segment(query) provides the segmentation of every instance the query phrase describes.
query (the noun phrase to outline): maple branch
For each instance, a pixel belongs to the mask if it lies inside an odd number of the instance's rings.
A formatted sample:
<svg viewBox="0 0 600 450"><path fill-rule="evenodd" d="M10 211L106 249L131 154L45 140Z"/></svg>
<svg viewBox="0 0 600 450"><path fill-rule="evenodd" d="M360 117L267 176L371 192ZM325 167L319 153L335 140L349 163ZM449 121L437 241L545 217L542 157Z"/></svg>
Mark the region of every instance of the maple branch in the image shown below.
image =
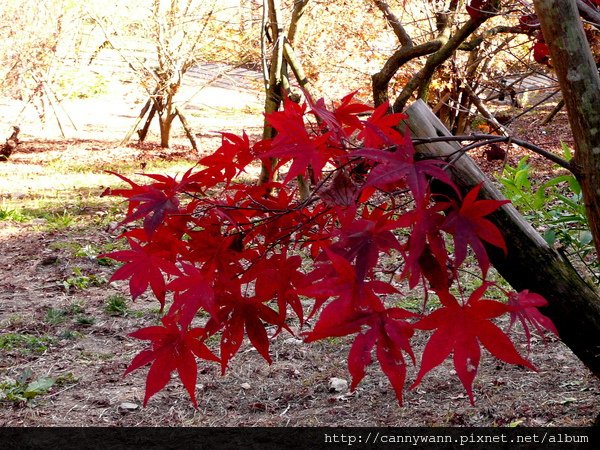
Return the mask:
<svg viewBox="0 0 600 450"><path fill-rule="evenodd" d="M504 138L501 136L499 136L495 139L491 139L484 141L478 141L463 147L453 153L449 153L447 157L451 157L457 153L457 156L449 160L448 166L451 165L468 152L474 149L495 143L504 142Z"/></svg>
<svg viewBox="0 0 600 450"><path fill-rule="evenodd" d="M470 41L462 43L458 48L458 50L466 51L470 51L474 50L482 44L486 38L500 34L504 33L509 34L529 34L529 32L517 26L497 26L485 31L479 36L475 38Z"/></svg>
<svg viewBox="0 0 600 450"><path fill-rule="evenodd" d="M577 173L577 169L571 163L548 151L529 142L510 136L501 136L489 134L474 134L470 135L450 136L442 136L423 138L413 138L413 145L420 145L438 142L475 141L488 141L483 145L495 142L504 142L514 144L540 155L575 174Z"/></svg>
<svg viewBox="0 0 600 450"><path fill-rule="evenodd" d="M300 87L305 88L309 81L304 71L303 67L294 50L292 46L289 42L285 42L283 48L284 53L284 57L291 69Z"/></svg>
<svg viewBox="0 0 600 450"><path fill-rule="evenodd" d="M444 63L459 47L464 41L484 23L489 19L489 16L481 14L475 18L471 18L458 30L454 36L448 37L445 32L440 38L444 44L436 51L429 56L423 68L413 76L393 103L393 111L398 112L402 110L414 92L420 85L431 77L440 65Z"/></svg>
<svg viewBox="0 0 600 450"><path fill-rule="evenodd" d="M463 86L465 91L477 109L488 121L494 125L495 129L500 131L503 134L507 136L509 135L509 131L501 124L498 121L494 116L485 106L480 98L475 93L466 80L464 81Z"/></svg>
<svg viewBox="0 0 600 450"><path fill-rule="evenodd" d="M511 118L510 122L514 121L520 117L534 110L540 105L551 99L553 97L561 92L561 89L557 89L552 92L539 100L534 104L530 106L518 114Z"/></svg>
<svg viewBox="0 0 600 450"><path fill-rule="evenodd" d="M380 105L389 99L388 91L389 83L400 67L413 59L434 53L442 47L443 43L439 38L416 46L408 47L402 47L393 54L386 62L383 67L379 72L372 75L372 85L374 102L376 107Z"/></svg>
<svg viewBox="0 0 600 450"><path fill-rule="evenodd" d="M565 105L565 103L564 99L561 99L556 105L550 113L542 120L541 125L544 126L551 122L556 115L562 110Z"/></svg>
<svg viewBox="0 0 600 450"><path fill-rule="evenodd" d="M439 34L437 38L431 41L415 46L412 40L404 28L387 3L381 0L374 0L375 4L383 13L386 20L398 38L402 46L396 51L392 55L386 62L380 71L372 76L372 86L374 103L376 107L389 100L388 89L390 81L397 72L403 65L412 60L422 56L429 55L439 50L448 39L448 22L447 14L443 12L445 19L440 21L438 28ZM456 2L452 2L449 9L453 10L456 8Z"/></svg>
<svg viewBox="0 0 600 450"><path fill-rule="evenodd" d="M283 30L281 22L280 0L269 0L263 4L263 8L267 8L268 3L268 14L273 43L273 47L271 57L269 71L269 79L266 90L264 111L265 115L263 130L263 139L270 139L274 137L275 131L266 118L267 115L278 110L282 100L281 91L284 63L284 53L283 49L284 39ZM276 163L275 159L271 158L268 162L263 162L259 179L259 184L263 184L268 182L272 176Z"/></svg>

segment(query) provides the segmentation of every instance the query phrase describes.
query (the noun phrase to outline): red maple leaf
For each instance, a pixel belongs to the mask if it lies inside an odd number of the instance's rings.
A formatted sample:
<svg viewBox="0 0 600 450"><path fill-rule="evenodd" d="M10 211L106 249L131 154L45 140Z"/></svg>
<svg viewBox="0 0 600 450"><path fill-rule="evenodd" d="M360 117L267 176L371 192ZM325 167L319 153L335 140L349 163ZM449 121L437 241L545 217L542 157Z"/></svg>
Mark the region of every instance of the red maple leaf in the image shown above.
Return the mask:
<svg viewBox="0 0 600 450"><path fill-rule="evenodd" d="M292 101L285 99L283 111L274 112L266 115L266 120L277 130L277 134L273 140L270 149L261 155L261 157L281 158L278 167L292 160L288 173L284 181L285 184L297 176L305 174L308 167L312 167L315 181L320 179L322 167L335 156L344 154L341 150L327 145L331 135L330 132L315 137L308 134L303 118L306 106L301 107Z"/></svg>
<svg viewBox="0 0 600 450"><path fill-rule="evenodd" d="M196 357L211 361L219 362L218 358L210 351L202 341L205 336L205 330L201 328L194 328L187 330L187 327L179 327L174 316L166 316L161 319L163 326L153 326L141 329L128 335L138 339L152 341L152 348L144 350L134 357L130 365L125 371L125 375L147 364L152 363L147 376L144 403L145 407L150 398L165 387L170 378L170 374L176 370L195 407L197 408L195 392L197 377L197 366Z"/></svg>
<svg viewBox="0 0 600 450"><path fill-rule="evenodd" d="M411 280L414 278L414 273L418 271L429 283L430 288L437 292L448 290L455 278L455 272L445 264L446 260L445 258L441 258L432 251L430 245L426 244L417 261L418 270L413 268L411 272ZM425 292L425 303L428 301L427 292ZM414 281L409 281L409 288L412 283L416 283ZM423 279L423 283L425 286L425 282Z"/></svg>
<svg viewBox="0 0 600 450"><path fill-rule="evenodd" d="M539 307L544 307L548 305L547 299L538 294L529 292L528 290L524 290L518 293L512 293L509 297L508 304L510 308L510 314L511 318L510 327L512 327L517 319L521 324L525 333L529 351L530 346L531 334L528 324L532 325L536 330L540 336L544 337L544 329L549 331L558 337L558 331L552 321L538 310Z"/></svg>
<svg viewBox="0 0 600 450"><path fill-rule="evenodd" d="M507 200L475 200L483 184L479 184L467 193L459 207L455 207L448 215L442 229L452 234L454 242L455 258L455 266L460 266L466 257L468 244L472 248L477 258L484 277L489 269L489 260L483 241L502 249L506 253L506 248L503 236L496 226L484 217L498 209L502 205L511 202Z"/></svg>
<svg viewBox="0 0 600 450"><path fill-rule="evenodd" d="M179 276L166 287L170 290L174 292L173 302L169 311L170 315L178 314L180 318L180 323L184 326L188 326L191 322L201 307L213 316L218 313L214 291L211 285L211 280L206 274L190 264L182 264L183 275Z"/></svg>
<svg viewBox="0 0 600 450"><path fill-rule="evenodd" d="M318 321L310 332L306 333L305 342L309 343L318 340L330 337L341 337L359 332L370 316L371 311L362 311L356 308L355 304L349 296L341 296L325 306L319 315ZM382 310L384 306L380 303L377 309Z"/></svg>
<svg viewBox="0 0 600 450"><path fill-rule="evenodd" d="M154 252L155 248L149 244L143 247L132 239L128 239L131 250L122 250L100 255L99 258L109 258L126 263L114 272L109 281L123 280L130 279L129 283L130 293L133 299L137 298L146 291L149 285L161 305L161 311L165 301L166 285L163 273L176 276L181 274L174 262L159 252Z"/></svg>
<svg viewBox="0 0 600 450"><path fill-rule="evenodd" d="M214 214L211 219L198 221L198 231L189 231L190 240L187 251L184 256L187 260L197 262L202 264L202 271L206 273L214 273L218 272L227 273L234 272L240 269L242 265L240 261L242 253L238 247L244 243L240 240L241 234L235 235L224 235L220 227L215 227L210 225L212 221L219 220L218 215Z"/></svg>
<svg viewBox="0 0 600 450"><path fill-rule="evenodd" d="M203 180L201 174L192 172L193 168L189 168L180 181L173 177L159 174L145 174L143 175L156 181L150 184L142 186L119 174L110 171L106 171L120 178L130 185L132 189L107 189L101 194L125 197L129 203L128 212L125 218L119 225L142 219L145 233L150 237L169 215L184 213L180 208L180 202L176 194L184 189L188 192L201 192L203 188L200 184Z"/></svg>
<svg viewBox="0 0 600 450"><path fill-rule="evenodd" d="M244 297L238 293L228 293L220 298L219 303L223 305L219 312L219 316L216 320L213 316L205 327L212 333L222 328L220 348L221 352L221 366L223 375L230 360L238 351L244 339L244 328L252 345L270 365L272 361L269 352L269 339L263 321L275 325L280 329L284 328L293 334L291 330L278 313L262 302L262 299L255 297L250 298Z"/></svg>
<svg viewBox="0 0 600 450"><path fill-rule="evenodd" d="M384 209L375 209L370 213L365 207L361 218L341 218L341 226L335 234L339 237L339 241L330 248L341 254L349 261L355 261L356 276L358 280L364 280L367 274L377 263L380 253L389 253L393 248L399 252L402 248L392 231L398 228L396 221L391 219L389 214L384 214Z"/></svg>
<svg viewBox="0 0 600 450"><path fill-rule="evenodd" d="M330 263L322 263L308 276L317 280L321 280L301 289L299 294L316 298L314 308L308 317L312 317L325 302L329 298L335 296L355 308L360 308L364 311L371 311L380 309L381 301L375 293L394 293L398 291L387 283L376 280L366 282L358 278L356 268L345 258L329 249L325 249L326 256L330 259ZM323 315L323 311L319 316L321 321Z"/></svg>
<svg viewBox="0 0 600 450"><path fill-rule="evenodd" d="M331 184L327 188L322 190L318 194L325 204L329 206L336 206L347 207L356 205L359 192L358 188L344 171L339 171L335 176Z"/></svg>
<svg viewBox="0 0 600 450"><path fill-rule="evenodd" d="M539 41L539 40L534 43L533 49L533 56L534 60L538 63L547 65L549 64L550 56L549 49L547 45L544 41Z"/></svg>
<svg viewBox="0 0 600 450"><path fill-rule="evenodd" d="M305 96L311 112L321 121L324 126L325 131L330 131L339 141L344 135L342 126L333 112L327 109L323 98L321 98L315 102L307 91L303 90Z"/></svg>
<svg viewBox="0 0 600 450"><path fill-rule="evenodd" d="M342 98L340 105L335 108L334 114L338 122L345 125L344 132L348 137L357 130L362 130L364 127L363 122L359 119L359 115L368 111L370 111L374 108L359 102L353 102L353 99L357 92L356 90Z"/></svg>
<svg viewBox="0 0 600 450"><path fill-rule="evenodd" d="M139 203L136 211L129 215L121 224L128 222L134 221L143 217L144 219L143 223L144 229L148 236L151 236L152 234L164 220L166 214L174 214L179 212L179 201L174 193L167 194L162 191L149 186L146 192L130 197L130 201Z"/></svg>
<svg viewBox="0 0 600 450"><path fill-rule="evenodd" d="M398 134L399 138L395 141L392 151L370 148L366 148L356 151L352 155L361 156L380 163L371 170L365 185L384 188L388 186L400 183L408 186L412 193L416 202L425 202L428 193L429 177L432 177L454 187L453 183L448 175L441 167L445 165L444 161L432 160L414 161L414 148L407 129L403 137Z"/></svg>
<svg viewBox="0 0 600 450"><path fill-rule="evenodd" d="M353 391L364 377L366 367L373 362L371 356L372 350L376 345L376 355L380 366L390 382L395 392L398 402L402 406L402 397L406 376L406 364L403 353L407 353L415 364L415 358L410 343L410 339L414 333L412 326L406 319L417 317L417 315L401 308L391 308L381 312L375 313L370 317L369 324L371 328L357 335L351 348L348 358L348 366L352 379L351 387Z"/></svg>
<svg viewBox="0 0 600 450"><path fill-rule="evenodd" d="M420 316L401 308L394 308L384 309L382 304L376 311L368 312L356 308L348 298L341 297L325 307L320 315L319 320L312 331L306 335L305 342L310 342L329 337L339 337L359 332L356 336L348 357L348 366L352 379L351 389L354 390L364 377L366 373L366 367L373 363L372 352L374 347L381 368L388 378L393 387L400 405L402 404L402 396L406 375L406 365L403 352L408 354L414 363L415 359L410 343L410 339L414 333L411 324L405 320ZM367 330L358 332L365 326L369 326Z"/></svg>
<svg viewBox="0 0 600 450"><path fill-rule="evenodd" d="M304 314L302 305L297 291L302 288L307 282L307 278L305 274L300 271L302 260L300 256L296 255L288 257L285 251L282 253L273 255L272 257L259 260L241 279L244 283L255 279L255 289L257 297L266 301L276 298L278 309L282 323L286 320L288 306L290 306L300 321L301 326L304 322Z"/></svg>
<svg viewBox="0 0 600 450"><path fill-rule="evenodd" d="M534 13L529 13L531 14L526 14L519 17L519 28L527 32L534 30L540 29L540 22L538 16Z"/></svg>
<svg viewBox="0 0 600 450"><path fill-rule="evenodd" d="M411 388L416 387L427 373L440 364L452 353L454 365L457 375L466 390L472 404L474 404L472 386L479 364L482 344L494 357L511 364L520 365L536 370L530 362L521 357L506 334L489 320L510 311L509 306L496 301L481 299L488 287L487 283L473 291L466 304L461 305L453 295L447 292L440 292L438 295L443 306L414 324L414 329L435 330L425 346L420 369L416 379Z"/></svg>
<svg viewBox="0 0 600 450"><path fill-rule="evenodd" d="M480 21L486 18L494 15L496 11L494 11L493 7L493 3L490 2L490 0L472 0L467 7L467 11L472 20Z"/></svg>
<svg viewBox="0 0 600 450"><path fill-rule="evenodd" d="M272 149L263 155L281 159L278 168L287 162L292 160L289 170L283 183L287 183L299 175L305 175L308 167L312 168L314 175L314 181L318 181L321 177L321 172L326 163L330 161L334 157L344 154L339 150L327 145L331 135L327 134L316 137L310 137L304 128L302 134L297 136L292 140L286 140L278 134L273 141Z"/></svg>
<svg viewBox="0 0 600 450"><path fill-rule="evenodd" d="M335 222L336 218L333 213L335 210L323 203L317 205L310 213L304 223L308 225L300 229L297 235L297 242L301 243L301 248L310 248L310 255L313 260L317 259L322 252L332 244L333 239L332 232L335 227Z"/></svg>
<svg viewBox="0 0 600 450"><path fill-rule="evenodd" d="M236 176L243 172L247 165L251 163L256 157L250 147L249 139L245 131L241 137L231 133L221 133L222 137L222 142L220 147L212 154L200 159L199 163L209 167L201 172L205 175L209 175L220 182L224 181L228 183Z"/></svg>
<svg viewBox="0 0 600 450"><path fill-rule="evenodd" d="M362 122L363 126L361 131L357 137L363 140L363 147L373 149L392 146L401 140L401 135L396 129L400 121L407 118L406 114L398 113L388 114L389 102L385 102L375 109L372 114L367 120Z"/></svg>
<svg viewBox="0 0 600 450"><path fill-rule="evenodd" d="M412 290L423 274L430 281L431 287L435 289L439 288L443 289L448 287L448 277L446 273L446 268L448 257L444 240L440 228L445 219L441 213L449 204L440 201L432 206L427 198L425 201L416 203L415 208L399 217L396 222L399 227L410 227L410 236L404 248L408 253L405 259L405 267L401 276L409 276L409 286Z"/></svg>

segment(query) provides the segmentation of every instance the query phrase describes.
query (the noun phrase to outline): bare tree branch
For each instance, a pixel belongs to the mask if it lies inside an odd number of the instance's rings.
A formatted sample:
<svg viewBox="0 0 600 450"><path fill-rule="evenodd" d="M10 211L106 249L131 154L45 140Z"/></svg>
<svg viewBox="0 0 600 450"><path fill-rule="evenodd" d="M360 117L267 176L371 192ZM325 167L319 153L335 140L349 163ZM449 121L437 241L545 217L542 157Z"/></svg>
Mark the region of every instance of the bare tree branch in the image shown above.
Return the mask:
<svg viewBox="0 0 600 450"><path fill-rule="evenodd" d="M598 29L600 29L600 12L596 9L592 7L587 4L582 0L577 0L576 3L580 16L593 26Z"/></svg>
<svg viewBox="0 0 600 450"><path fill-rule="evenodd" d="M389 83L400 67L401 67L409 61L416 58L434 53L442 47L443 43L441 40L434 40L423 44L411 47L403 47L396 51L386 62L380 72L372 75L373 96L376 107L389 99L388 91Z"/></svg>
<svg viewBox="0 0 600 450"><path fill-rule="evenodd" d="M309 0L295 0L287 36L288 41L293 45L298 37L300 30L301 19L305 13L307 5Z"/></svg>
<svg viewBox="0 0 600 450"><path fill-rule="evenodd" d="M413 76L395 100L393 106L393 111L401 111L404 107L414 92L425 82L430 79L437 68L447 60L469 36L473 34L490 16L482 14L474 18L471 18L451 37L434 53L430 55L422 69Z"/></svg>
<svg viewBox="0 0 600 450"><path fill-rule="evenodd" d="M528 32L517 26L497 26L485 31L479 36L471 40L460 45L458 49L465 51L471 51L478 47L482 44L484 40L490 37L495 35L504 33L511 34L528 34Z"/></svg>
<svg viewBox="0 0 600 450"><path fill-rule="evenodd" d="M375 5L380 9L384 16L384 17L396 36L397 36L400 43L403 47L411 47L414 45L412 40L406 30L403 26L400 21L391 9L387 2L383 0L374 0Z"/></svg>

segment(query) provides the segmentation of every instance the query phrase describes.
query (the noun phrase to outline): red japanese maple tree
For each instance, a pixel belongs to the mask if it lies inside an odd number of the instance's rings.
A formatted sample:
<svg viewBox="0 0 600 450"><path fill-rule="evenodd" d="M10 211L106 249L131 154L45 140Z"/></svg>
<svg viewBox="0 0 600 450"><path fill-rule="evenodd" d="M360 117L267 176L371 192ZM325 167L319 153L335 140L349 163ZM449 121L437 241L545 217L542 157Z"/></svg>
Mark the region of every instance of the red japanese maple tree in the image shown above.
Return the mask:
<svg viewBox="0 0 600 450"><path fill-rule="evenodd" d="M480 186L476 186L463 198L445 171L446 161L417 158L408 131L398 132L404 114L387 114L388 104L382 104L365 120L362 115L373 108L359 102L350 94L336 107L328 109L323 100L300 105L286 99L282 110L266 116L277 132L275 139L251 143L247 135L222 134L222 144L214 154L202 158L196 171L190 169L180 179L163 175L147 175L150 183L141 185L121 176L131 187L106 193L127 198L129 207L123 223L130 224L123 236L132 248L103 255L124 263L110 280L129 280L130 293L134 300L150 288L163 308L168 305L160 324L132 332L131 337L150 341L150 346L135 357L126 373L149 364L144 404L167 384L171 373L176 370L194 405L198 362L217 362L224 373L246 338L270 364L269 342L283 330L293 334L291 323L308 342L333 336L355 336L347 360L354 390L375 358L391 384L400 403L405 385L407 361L415 365L417 360L410 342L415 332L433 331L424 349L414 388L428 372L452 355L457 375L473 403L472 384L478 369L482 347L504 362L533 368L493 320L505 313L523 325L529 339L528 325L556 332L551 322L536 309L546 301L534 292L506 293L507 303L484 298L493 284L486 279L489 266L486 245L505 249L503 235L486 217L505 202L477 199ZM277 157L277 172L287 171L281 183L274 172L270 182L260 185L244 183L236 180L249 164ZM481 286L468 293L460 280L461 268L471 251L480 270ZM418 312L402 308L403 290L419 285L424 295L423 309ZM310 197L299 196L296 179L301 175L313 185ZM449 187L447 196L431 193L432 179ZM206 338L217 335L220 340L219 352L206 346ZM315 322L311 330L306 325L307 316Z"/></svg>

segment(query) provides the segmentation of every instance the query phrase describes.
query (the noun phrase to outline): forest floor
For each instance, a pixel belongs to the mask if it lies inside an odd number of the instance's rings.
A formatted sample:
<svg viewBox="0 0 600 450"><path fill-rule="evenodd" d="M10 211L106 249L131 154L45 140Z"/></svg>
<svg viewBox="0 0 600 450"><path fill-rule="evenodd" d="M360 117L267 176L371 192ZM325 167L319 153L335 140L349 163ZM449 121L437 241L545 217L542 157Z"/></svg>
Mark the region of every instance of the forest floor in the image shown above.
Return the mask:
<svg viewBox="0 0 600 450"><path fill-rule="evenodd" d="M133 330L154 324L159 316L158 303L146 294L133 303L128 300L126 283L106 283L116 267L108 261L95 259L96 255L122 247L115 226L123 217L123 203L99 195L108 186L117 186L119 180L103 171L111 169L132 177L137 173L181 173L198 159L179 130L169 151L150 143L121 146L117 143L131 124L142 99L138 98L123 115L116 111L113 124L91 125L73 138L40 138L23 126L23 142L9 160L0 164L0 426L577 426L589 426L600 411L600 384L563 343L551 338L546 341L534 338L529 356L539 372L508 365L485 354L474 387L476 404L472 407L449 361L430 373L416 389L405 392L404 406L399 407L387 380L374 364L355 393L330 389L332 377L350 381L346 363L349 346L348 339L331 339L305 345L296 337L282 333L271 343L273 363L269 366L250 345L244 345L224 377L215 364L201 368L197 386L199 409L194 409L177 377L143 408L146 368L123 377L124 370L145 344L126 335ZM261 124L259 103L236 111L198 108L190 118L194 128L203 130L198 136L203 153L219 145L218 130L238 132L244 127L257 136ZM525 116L511 125L515 135L559 153L561 140L573 145L563 112L547 127L538 126L539 116ZM488 162L478 153L474 155L490 175L501 172L503 161ZM531 159L537 177L548 177L548 165L533 155ZM506 163L515 165L522 153L511 150ZM415 338L416 354L424 346L426 335ZM91 115L102 112L88 105ZM409 368L409 381L417 374Z"/></svg>

